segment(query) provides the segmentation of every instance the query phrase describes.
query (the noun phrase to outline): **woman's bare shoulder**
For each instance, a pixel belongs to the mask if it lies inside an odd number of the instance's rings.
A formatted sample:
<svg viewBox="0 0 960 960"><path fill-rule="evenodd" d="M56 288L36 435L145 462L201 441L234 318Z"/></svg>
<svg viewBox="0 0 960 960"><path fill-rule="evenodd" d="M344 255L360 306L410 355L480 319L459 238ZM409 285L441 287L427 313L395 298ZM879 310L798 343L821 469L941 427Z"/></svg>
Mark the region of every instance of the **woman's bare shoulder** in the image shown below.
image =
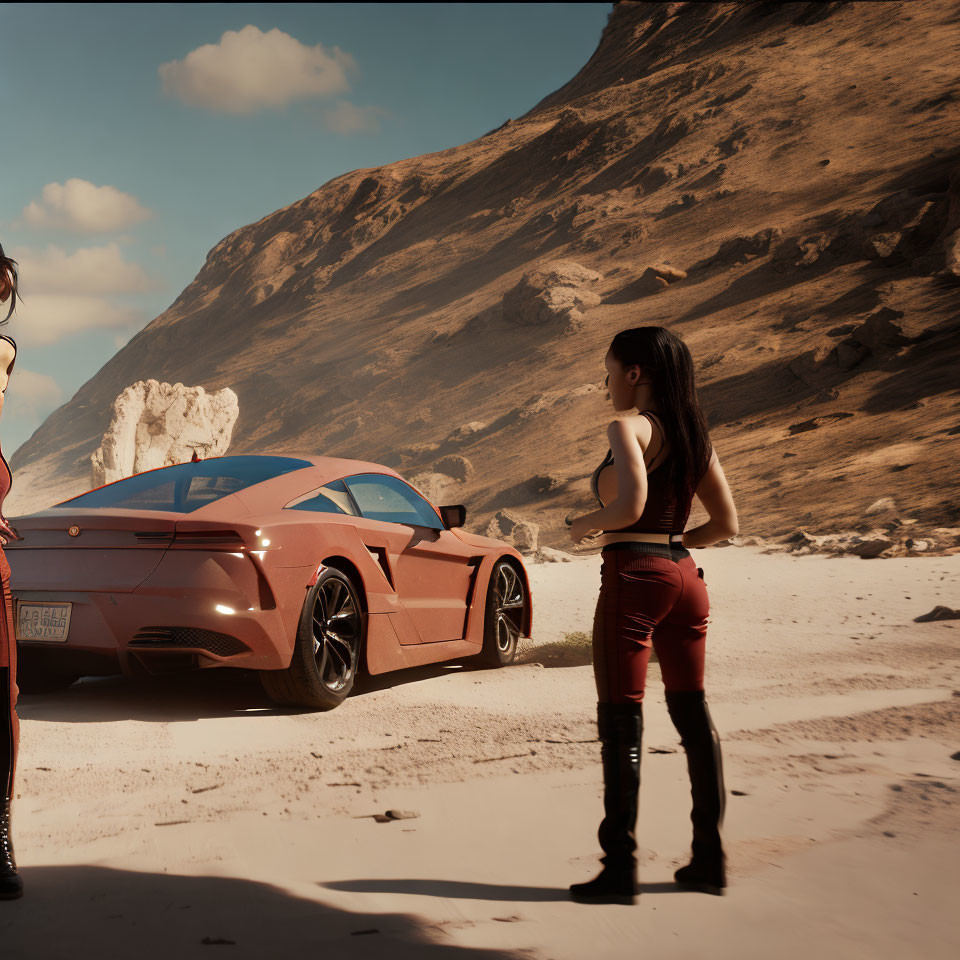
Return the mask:
<svg viewBox="0 0 960 960"><path fill-rule="evenodd" d="M637 413L615 418L608 424L608 439L614 431L624 431L628 434L632 433L636 438L642 449L646 449L652 439L652 427L648 418L642 414Z"/></svg>

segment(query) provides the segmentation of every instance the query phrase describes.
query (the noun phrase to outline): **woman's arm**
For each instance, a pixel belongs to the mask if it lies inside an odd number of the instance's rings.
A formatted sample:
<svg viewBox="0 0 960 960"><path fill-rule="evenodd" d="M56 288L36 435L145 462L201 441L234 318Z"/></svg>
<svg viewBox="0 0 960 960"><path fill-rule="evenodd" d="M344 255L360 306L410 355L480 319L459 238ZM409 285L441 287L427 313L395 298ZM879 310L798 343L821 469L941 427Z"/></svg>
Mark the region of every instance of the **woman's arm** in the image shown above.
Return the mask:
<svg viewBox="0 0 960 960"><path fill-rule="evenodd" d="M643 459L643 450L631 424L626 419L616 419L609 424L607 430L608 441L613 455L617 479L617 497L605 506L592 512L576 518L571 525L570 533L573 540L577 543L592 532L604 529L619 529L633 523L641 516L646 502L648 486L646 469Z"/></svg>
<svg viewBox="0 0 960 960"><path fill-rule="evenodd" d="M0 409L2 409L2 394L6 389L8 384L10 367L15 357L16 353L14 346L8 340L0 338Z"/></svg>
<svg viewBox="0 0 960 960"><path fill-rule="evenodd" d="M687 548L705 547L735 535L739 532L738 516L730 489L714 448L708 467L697 488L696 495L711 517L705 524L684 531L682 544Z"/></svg>

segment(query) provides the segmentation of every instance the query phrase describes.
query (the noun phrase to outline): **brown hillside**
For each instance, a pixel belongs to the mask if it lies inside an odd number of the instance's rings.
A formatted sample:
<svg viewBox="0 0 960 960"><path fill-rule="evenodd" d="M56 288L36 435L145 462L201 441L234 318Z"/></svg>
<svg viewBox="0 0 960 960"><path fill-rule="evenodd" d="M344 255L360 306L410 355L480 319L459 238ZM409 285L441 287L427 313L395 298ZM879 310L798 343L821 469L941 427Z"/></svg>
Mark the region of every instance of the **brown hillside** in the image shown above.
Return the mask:
<svg viewBox="0 0 960 960"><path fill-rule="evenodd" d="M621 327L663 323L683 336L697 361L700 395L741 516L741 532L772 536L804 528L823 533L857 524L866 505L889 495L917 530L960 522L955 492L960 346L960 78L960 2L900 3L622 3L615 6L596 53L575 78L521 117L461 147L335 178L304 199L234 232L215 246L192 283L17 450L9 514L35 509L89 485L89 456L101 440L114 396L135 380L150 378L236 390L241 407L231 452L302 450L389 463L408 475L461 470L466 479L450 497L468 505L468 528L482 531L495 511L506 505L541 525L541 543L569 548L562 516L593 509L586 478L606 451L605 425L613 413L602 387L605 346ZM521 310L519 292L502 302L524 273L561 259L601 273L574 310ZM686 277L658 279L654 265L679 267Z"/></svg>

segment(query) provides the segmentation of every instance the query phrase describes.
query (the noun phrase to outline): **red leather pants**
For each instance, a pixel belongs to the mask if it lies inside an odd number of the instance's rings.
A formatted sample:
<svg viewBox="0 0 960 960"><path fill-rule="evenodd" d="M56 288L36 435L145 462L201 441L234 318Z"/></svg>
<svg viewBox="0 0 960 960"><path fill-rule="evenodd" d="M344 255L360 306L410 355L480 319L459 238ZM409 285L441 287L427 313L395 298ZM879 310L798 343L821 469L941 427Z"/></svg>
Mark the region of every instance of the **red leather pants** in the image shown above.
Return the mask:
<svg viewBox="0 0 960 960"><path fill-rule="evenodd" d="M652 649L656 651L666 691L703 691L705 647L709 612L709 601L702 570L684 548L650 545L645 551L606 547L602 550L601 585L593 627L593 662L599 702L641 702L644 696L647 668Z"/></svg>
<svg viewBox="0 0 960 960"><path fill-rule="evenodd" d="M2 549L0 549L0 582L2 589L0 600L3 608L0 612L0 785L6 792L0 799L13 797L14 778L19 740L19 721L15 708L18 691L16 683L16 643L13 619L13 602L10 590L10 568Z"/></svg>

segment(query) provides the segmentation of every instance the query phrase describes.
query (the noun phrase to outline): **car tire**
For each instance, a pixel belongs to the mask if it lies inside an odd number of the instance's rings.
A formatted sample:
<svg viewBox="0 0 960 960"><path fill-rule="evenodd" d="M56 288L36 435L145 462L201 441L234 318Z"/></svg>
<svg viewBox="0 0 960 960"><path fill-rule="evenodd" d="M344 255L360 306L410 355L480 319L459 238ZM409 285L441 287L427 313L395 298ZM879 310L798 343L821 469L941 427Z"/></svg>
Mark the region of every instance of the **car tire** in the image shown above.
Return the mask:
<svg viewBox="0 0 960 960"><path fill-rule="evenodd" d="M513 663L517 656L528 599L524 579L514 563L506 559L500 559L495 564L488 584L485 610L483 644L478 660L485 666L500 667Z"/></svg>
<svg viewBox="0 0 960 960"><path fill-rule="evenodd" d="M284 670L260 671L261 684L270 699L281 705L306 707L318 710L329 710L338 706L350 693L360 667L366 623L366 619L358 590L346 573L331 567L324 567L314 585L308 589L301 614L290 666ZM335 622L336 634L329 626Z"/></svg>
<svg viewBox="0 0 960 960"><path fill-rule="evenodd" d="M19 651L17 666L17 684L19 692L27 695L54 692L66 689L80 678L76 673L59 672L51 669L38 659Z"/></svg>

